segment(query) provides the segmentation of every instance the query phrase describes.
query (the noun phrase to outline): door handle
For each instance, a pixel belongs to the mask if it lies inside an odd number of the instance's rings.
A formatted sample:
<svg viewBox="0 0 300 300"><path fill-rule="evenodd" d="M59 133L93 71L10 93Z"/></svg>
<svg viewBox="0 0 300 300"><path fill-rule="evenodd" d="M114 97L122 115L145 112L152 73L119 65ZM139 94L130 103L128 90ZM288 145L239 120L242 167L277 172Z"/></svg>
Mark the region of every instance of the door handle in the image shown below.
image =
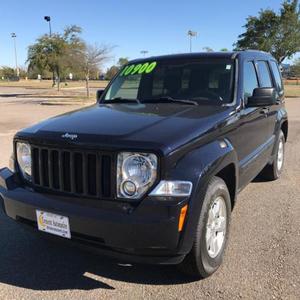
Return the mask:
<svg viewBox="0 0 300 300"><path fill-rule="evenodd" d="M268 107L263 107L261 111L261 114L263 114L267 117L270 110L270 108Z"/></svg>

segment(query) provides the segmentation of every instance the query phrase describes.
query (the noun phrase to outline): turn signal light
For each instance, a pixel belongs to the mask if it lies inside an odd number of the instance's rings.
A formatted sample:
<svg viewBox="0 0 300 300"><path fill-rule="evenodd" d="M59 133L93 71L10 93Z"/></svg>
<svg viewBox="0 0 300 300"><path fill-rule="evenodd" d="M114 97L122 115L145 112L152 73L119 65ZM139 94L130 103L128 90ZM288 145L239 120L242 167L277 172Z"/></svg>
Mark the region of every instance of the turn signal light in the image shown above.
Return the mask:
<svg viewBox="0 0 300 300"><path fill-rule="evenodd" d="M182 207L180 213L178 227L178 231L180 232L182 231L185 220L188 207L188 205L186 205Z"/></svg>

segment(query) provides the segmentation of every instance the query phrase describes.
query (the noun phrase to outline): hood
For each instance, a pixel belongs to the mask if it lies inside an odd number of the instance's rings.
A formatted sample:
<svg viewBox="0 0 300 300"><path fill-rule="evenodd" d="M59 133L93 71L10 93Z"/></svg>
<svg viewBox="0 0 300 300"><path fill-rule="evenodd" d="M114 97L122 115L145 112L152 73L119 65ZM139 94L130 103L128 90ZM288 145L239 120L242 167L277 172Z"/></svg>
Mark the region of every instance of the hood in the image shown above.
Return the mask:
<svg viewBox="0 0 300 300"><path fill-rule="evenodd" d="M75 145L82 145L106 149L118 148L119 149L125 148L142 149L156 149L165 152L169 152L186 143L191 140L209 132L222 121L227 113L228 108L219 106L196 106L162 103L164 104L116 104L102 105L98 104L82 109L64 114L47 120L25 129L17 134L16 137L29 139L38 143L52 143L61 145L63 143Z"/></svg>

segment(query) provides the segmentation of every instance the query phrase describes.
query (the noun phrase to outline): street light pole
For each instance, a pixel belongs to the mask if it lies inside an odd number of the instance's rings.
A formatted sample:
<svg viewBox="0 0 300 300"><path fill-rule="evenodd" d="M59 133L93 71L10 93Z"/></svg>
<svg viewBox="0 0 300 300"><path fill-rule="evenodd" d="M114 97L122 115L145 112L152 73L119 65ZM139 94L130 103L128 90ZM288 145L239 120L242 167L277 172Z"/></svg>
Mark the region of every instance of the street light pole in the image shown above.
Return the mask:
<svg viewBox="0 0 300 300"><path fill-rule="evenodd" d="M44 16L44 21L45 19L47 23L48 21L49 27L49 35L51 38L52 33L51 26L51 17L49 16Z"/></svg>
<svg viewBox="0 0 300 300"><path fill-rule="evenodd" d="M189 37L190 50L190 54L192 51L192 38L197 36L197 32L190 30L189 30L187 34Z"/></svg>
<svg viewBox="0 0 300 300"><path fill-rule="evenodd" d="M44 16L44 19L47 23L48 21L49 27L49 36L51 39L52 34L51 25L51 17L49 16ZM52 78L53 82L52 87L54 87L56 83L55 82L55 76L54 69L52 73Z"/></svg>
<svg viewBox="0 0 300 300"><path fill-rule="evenodd" d="M17 37L15 33L11 33L11 37L13 38L14 44L14 48L15 58L16 72L18 78L20 74L19 71L17 57L16 41L16 37Z"/></svg>

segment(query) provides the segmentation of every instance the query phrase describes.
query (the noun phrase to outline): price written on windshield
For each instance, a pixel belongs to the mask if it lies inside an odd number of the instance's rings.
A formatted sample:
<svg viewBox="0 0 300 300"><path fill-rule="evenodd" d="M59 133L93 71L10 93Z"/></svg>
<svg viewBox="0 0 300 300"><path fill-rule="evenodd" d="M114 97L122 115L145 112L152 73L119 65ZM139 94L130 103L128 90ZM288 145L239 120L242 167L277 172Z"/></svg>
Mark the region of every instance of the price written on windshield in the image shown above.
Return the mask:
<svg viewBox="0 0 300 300"><path fill-rule="evenodd" d="M129 65L124 68L120 74L120 76L125 76L137 74L144 74L142 73L148 74L152 72L155 68L157 66L157 62L153 61L155 62L148 62L141 64L135 64Z"/></svg>

